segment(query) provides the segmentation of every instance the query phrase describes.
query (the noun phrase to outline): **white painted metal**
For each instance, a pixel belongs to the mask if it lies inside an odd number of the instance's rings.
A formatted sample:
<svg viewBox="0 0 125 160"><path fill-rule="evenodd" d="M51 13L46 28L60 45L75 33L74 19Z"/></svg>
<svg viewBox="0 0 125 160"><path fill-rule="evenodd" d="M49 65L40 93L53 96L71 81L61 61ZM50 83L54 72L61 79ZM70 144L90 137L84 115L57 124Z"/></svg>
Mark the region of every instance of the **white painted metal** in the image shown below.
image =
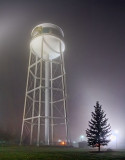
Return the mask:
<svg viewBox="0 0 125 160"><path fill-rule="evenodd" d="M53 90L51 89L51 117L53 117ZM51 143L53 146L53 125L54 127L53 122L53 118L51 118ZM52 66L52 62L50 63L51 65L50 69L51 67L51 75L50 79L51 83L51 88L54 88L53 87L53 79L52 70L53 72Z"/></svg>
<svg viewBox="0 0 125 160"><path fill-rule="evenodd" d="M49 75L49 56L47 53L46 55L45 59L46 57L45 68L45 144L48 145L49 145L49 111L50 109L49 106L50 108L49 103L49 78L50 80Z"/></svg>
<svg viewBox="0 0 125 160"><path fill-rule="evenodd" d="M52 24L44 23L46 24L41 24L35 27L32 32L32 39L30 45L30 54L28 70L27 79L26 91L25 98L23 118L21 135L20 144L26 143L31 145L35 143L38 146L42 144L48 145L53 144L59 140L57 139L63 139L68 141L68 137L67 108L66 104L67 96L66 89L65 70L63 52L65 49L65 45L63 41L63 37L64 35L62 30L57 26ZM56 135L56 130L60 131L59 135ZM57 127L64 127L60 128Z"/></svg>
<svg viewBox="0 0 125 160"><path fill-rule="evenodd" d="M56 58L60 56L59 46L58 43L60 40L60 39L54 36L50 35L44 35L44 41L45 44L43 52L44 53L43 57L44 61L46 58L46 54L49 54L49 59L51 60ZM41 36L35 38L31 41L31 45L30 43L32 49L35 55L36 54L39 58L41 54L41 49L40 51L41 46L41 42L43 39L43 37ZM61 42L63 46L62 52L63 52L65 48L63 47L65 47L63 42Z"/></svg>
<svg viewBox="0 0 125 160"><path fill-rule="evenodd" d="M66 77L65 76L66 74L64 66L64 59L63 54L61 48L61 42L60 44L60 50L62 63L61 66L61 70L63 75L62 80L63 88L63 92L64 104L64 108L65 122L66 136L67 144L68 142L68 134L69 136L68 131L68 126L67 113L66 102L65 95L67 98L66 87Z"/></svg>
<svg viewBox="0 0 125 160"><path fill-rule="evenodd" d="M32 118L31 122L31 126L30 139L30 145L32 145L32 136L34 124L34 119ZM32 117L34 117L34 113L35 101L33 101L32 115ZM35 65L35 77L37 73L37 65ZM36 77L34 80L34 88L36 88ZM33 99L35 99L36 92L34 90L33 95ZM36 56L36 63L38 59ZM31 71L31 73L32 73L32 72Z"/></svg>
<svg viewBox="0 0 125 160"><path fill-rule="evenodd" d="M46 59L46 54L50 55L49 56L50 61L51 60L56 58L60 56L60 52L60 48L58 44L60 42L62 46L62 50L61 52L64 52L65 48L65 45L63 41L58 37L53 34L52 29L56 30L57 31L61 33L59 34L63 37L64 37L63 30L62 32L61 28L53 24L47 23L43 24L41 24L37 26L33 29L31 34L33 37L35 36L35 38L32 39L30 45L34 54L35 54L39 57L41 57L41 43L42 45L41 41L43 41L43 35L44 37L44 42L45 44L43 50L43 59ZM34 34L38 34L34 31L38 28L40 28L42 33L43 28L50 28L51 30L49 32L45 33L43 33L39 36L34 35Z"/></svg>
<svg viewBox="0 0 125 160"><path fill-rule="evenodd" d="M28 86L29 72L29 67L28 70L27 78L26 89L25 98L24 105L23 118L22 124L21 135L20 142L20 146L22 144L23 136L24 127L25 117L26 107L27 93ZM31 56L31 50L30 52L29 62L29 66L30 66Z"/></svg>

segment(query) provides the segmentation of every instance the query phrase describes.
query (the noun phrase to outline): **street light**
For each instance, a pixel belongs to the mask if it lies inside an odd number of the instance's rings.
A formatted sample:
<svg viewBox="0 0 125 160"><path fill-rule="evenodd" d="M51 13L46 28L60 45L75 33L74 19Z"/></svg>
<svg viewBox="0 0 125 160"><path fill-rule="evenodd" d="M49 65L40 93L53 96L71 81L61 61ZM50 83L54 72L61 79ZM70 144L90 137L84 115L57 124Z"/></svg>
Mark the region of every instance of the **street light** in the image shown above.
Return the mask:
<svg viewBox="0 0 125 160"><path fill-rule="evenodd" d="M63 140L59 139L58 138L58 142L61 142Z"/></svg>
<svg viewBox="0 0 125 160"><path fill-rule="evenodd" d="M81 135L80 137L81 143L84 139L84 135Z"/></svg>

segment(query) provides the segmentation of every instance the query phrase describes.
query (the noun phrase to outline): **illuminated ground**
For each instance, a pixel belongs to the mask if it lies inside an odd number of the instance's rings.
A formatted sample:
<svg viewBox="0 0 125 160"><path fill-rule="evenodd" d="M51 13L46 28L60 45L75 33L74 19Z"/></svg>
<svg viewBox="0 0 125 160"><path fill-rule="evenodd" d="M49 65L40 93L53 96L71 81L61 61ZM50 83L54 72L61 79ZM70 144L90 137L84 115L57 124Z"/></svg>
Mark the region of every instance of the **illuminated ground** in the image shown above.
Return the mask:
<svg viewBox="0 0 125 160"><path fill-rule="evenodd" d="M57 148L39 147L41 148L33 147L0 147L0 160L125 160L125 153L124 151L114 152L106 152L98 153L86 151L83 151L83 149L64 148Z"/></svg>

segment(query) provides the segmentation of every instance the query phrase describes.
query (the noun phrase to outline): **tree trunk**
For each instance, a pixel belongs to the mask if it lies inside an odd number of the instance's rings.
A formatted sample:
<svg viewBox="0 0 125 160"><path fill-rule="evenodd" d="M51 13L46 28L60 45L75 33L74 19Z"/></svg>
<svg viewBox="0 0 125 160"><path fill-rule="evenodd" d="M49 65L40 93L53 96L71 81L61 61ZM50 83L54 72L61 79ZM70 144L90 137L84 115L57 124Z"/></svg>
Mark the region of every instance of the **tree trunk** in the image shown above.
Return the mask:
<svg viewBox="0 0 125 160"><path fill-rule="evenodd" d="M100 152L100 145L99 143L98 151Z"/></svg>

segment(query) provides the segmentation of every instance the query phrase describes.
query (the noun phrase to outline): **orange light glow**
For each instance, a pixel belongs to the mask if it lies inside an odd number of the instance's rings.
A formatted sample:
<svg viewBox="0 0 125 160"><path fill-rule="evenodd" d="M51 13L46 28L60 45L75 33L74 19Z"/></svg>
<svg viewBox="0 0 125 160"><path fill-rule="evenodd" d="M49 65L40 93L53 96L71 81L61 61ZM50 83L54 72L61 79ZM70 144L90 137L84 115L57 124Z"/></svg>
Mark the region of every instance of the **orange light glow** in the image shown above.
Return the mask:
<svg viewBox="0 0 125 160"><path fill-rule="evenodd" d="M63 141L62 140L61 145L65 145L65 142Z"/></svg>

